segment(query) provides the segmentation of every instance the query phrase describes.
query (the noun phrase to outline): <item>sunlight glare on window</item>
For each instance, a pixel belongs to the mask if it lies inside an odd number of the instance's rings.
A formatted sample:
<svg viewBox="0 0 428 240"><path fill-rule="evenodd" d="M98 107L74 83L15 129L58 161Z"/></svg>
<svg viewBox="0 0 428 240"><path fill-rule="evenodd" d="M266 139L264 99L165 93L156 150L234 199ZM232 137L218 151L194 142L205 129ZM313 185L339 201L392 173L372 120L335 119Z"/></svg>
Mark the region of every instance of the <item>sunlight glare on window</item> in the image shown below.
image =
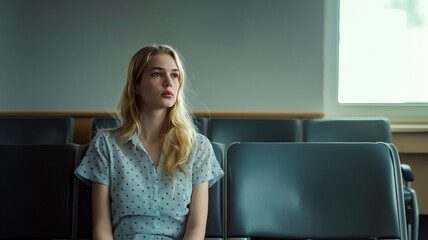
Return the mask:
<svg viewBox="0 0 428 240"><path fill-rule="evenodd" d="M340 1L339 56L338 103L428 103L428 0L365 0L349 1Z"/></svg>

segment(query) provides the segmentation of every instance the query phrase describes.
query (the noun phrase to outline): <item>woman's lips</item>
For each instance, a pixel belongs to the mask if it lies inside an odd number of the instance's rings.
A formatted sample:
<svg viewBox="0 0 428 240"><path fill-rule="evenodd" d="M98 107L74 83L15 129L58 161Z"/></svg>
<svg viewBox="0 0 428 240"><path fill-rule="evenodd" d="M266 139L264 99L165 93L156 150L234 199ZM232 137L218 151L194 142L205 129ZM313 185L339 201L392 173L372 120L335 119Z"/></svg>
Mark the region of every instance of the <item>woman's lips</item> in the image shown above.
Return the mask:
<svg viewBox="0 0 428 240"><path fill-rule="evenodd" d="M162 96L168 98L172 98L174 96L172 92L170 91L166 91L162 93Z"/></svg>

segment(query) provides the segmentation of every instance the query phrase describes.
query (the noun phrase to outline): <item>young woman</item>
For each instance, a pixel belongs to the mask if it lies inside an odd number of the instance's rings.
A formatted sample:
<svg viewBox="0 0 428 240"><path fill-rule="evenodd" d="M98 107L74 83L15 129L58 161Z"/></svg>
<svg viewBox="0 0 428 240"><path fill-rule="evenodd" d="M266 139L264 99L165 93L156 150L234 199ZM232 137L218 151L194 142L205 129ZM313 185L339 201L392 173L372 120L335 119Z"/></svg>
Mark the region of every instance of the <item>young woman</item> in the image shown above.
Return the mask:
<svg viewBox="0 0 428 240"><path fill-rule="evenodd" d="M138 51L132 58L129 65L126 84L119 104L121 124L118 128L99 133L92 141L82 162L74 173L78 178L88 184L92 184L93 239L204 239L208 208L208 188L224 175L215 157L211 144L207 138L200 134L196 133L191 116L185 106L183 92L185 79L183 66L176 52L169 46L161 45L159 46L148 46Z"/></svg>

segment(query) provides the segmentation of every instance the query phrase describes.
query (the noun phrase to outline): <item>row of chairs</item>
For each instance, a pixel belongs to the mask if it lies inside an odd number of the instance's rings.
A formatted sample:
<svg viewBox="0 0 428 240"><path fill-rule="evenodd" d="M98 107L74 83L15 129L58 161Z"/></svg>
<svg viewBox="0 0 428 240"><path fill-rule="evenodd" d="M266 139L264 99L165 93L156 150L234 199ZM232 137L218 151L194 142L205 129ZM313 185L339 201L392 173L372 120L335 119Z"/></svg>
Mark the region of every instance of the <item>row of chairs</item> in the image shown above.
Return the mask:
<svg viewBox="0 0 428 240"><path fill-rule="evenodd" d="M215 117L213 118L195 117L195 123L200 133L208 137L211 141L226 144L233 142L327 142L335 141L368 142L382 141L383 142L391 143L391 134L388 120L380 118L328 119L304 119L302 120L294 118L225 118ZM119 127L120 121L112 117L94 117L91 122L91 139L95 136L100 129Z"/></svg>
<svg viewBox="0 0 428 240"><path fill-rule="evenodd" d="M328 119L305 119L301 120L292 118L279 119L275 118L210 118L197 117L194 121L200 133L208 137L210 141L225 144L229 144L235 142L337 142L379 142L392 143L392 138L388 120L380 118ZM406 206L407 219L409 236L414 236L410 239L417 239L419 228L419 213L416 192L411 186L411 182L414 181L414 175L409 165L404 164L401 166L403 177L406 183L403 187ZM94 136L99 129L118 127L119 123L117 119L110 117L100 117L92 119L91 126L91 135Z"/></svg>
<svg viewBox="0 0 428 240"><path fill-rule="evenodd" d="M0 145L29 144L68 144L73 142L73 137L74 121L72 117L0 117Z"/></svg>
<svg viewBox="0 0 428 240"><path fill-rule="evenodd" d="M296 119L236 118L194 118L200 132L208 137L211 141L225 144L238 141L243 142L297 142L301 141L312 142L374 142L379 141L391 143L391 135L388 121L384 119L309 119L300 120ZM64 117L54 118L7 118L0 118L0 144L66 144L72 142L73 119ZM411 168L402 164L403 176L406 182L404 190L407 212L407 220L410 233L417 237L419 221L416 193L410 185L414 178ZM91 125L91 136L95 135L98 129L115 127L120 123L113 117L99 117L93 119Z"/></svg>
<svg viewBox="0 0 428 240"><path fill-rule="evenodd" d="M210 188L209 210L206 237L216 239L232 238L297 239L407 239L404 203L399 159L397 151L391 143L300 143L237 143L226 146L213 143L213 147L218 160L226 173L225 177ZM73 175L73 171L80 162L86 151L88 145L67 145L0 145L0 170L0 187L3 191L3 196L0 200L0 239L91 239L91 199L90 188L79 181Z"/></svg>
<svg viewBox="0 0 428 240"><path fill-rule="evenodd" d="M226 144L231 142L240 141L249 142L253 141L272 142L328 141L340 139L340 141L348 141L348 136L352 136L352 141L376 141L391 142L388 121L380 119L348 120L306 119L302 121L298 119L278 119L260 118L256 119L246 118L210 118L196 117L195 121L200 133L204 134L212 141ZM0 144L68 144L73 142L73 118L69 117L0 117ZM119 121L112 117L94 117L91 123L91 138L93 138L99 129L118 127ZM335 134L330 134L331 129L335 130Z"/></svg>

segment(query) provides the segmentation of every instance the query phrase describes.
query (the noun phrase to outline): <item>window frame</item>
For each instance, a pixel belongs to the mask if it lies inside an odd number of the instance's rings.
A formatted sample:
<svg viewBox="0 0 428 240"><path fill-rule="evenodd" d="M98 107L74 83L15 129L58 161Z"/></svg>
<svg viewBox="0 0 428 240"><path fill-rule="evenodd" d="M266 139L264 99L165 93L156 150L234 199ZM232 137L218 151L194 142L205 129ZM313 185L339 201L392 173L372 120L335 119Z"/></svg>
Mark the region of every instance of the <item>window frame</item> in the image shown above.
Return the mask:
<svg viewBox="0 0 428 240"><path fill-rule="evenodd" d="M391 121L402 122L428 122L428 103L339 103L338 97L339 45L339 30L340 4L339 0L325 0L324 39L324 87L323 91L324 97L324 112L326 117L388 117Z"/></svg>

